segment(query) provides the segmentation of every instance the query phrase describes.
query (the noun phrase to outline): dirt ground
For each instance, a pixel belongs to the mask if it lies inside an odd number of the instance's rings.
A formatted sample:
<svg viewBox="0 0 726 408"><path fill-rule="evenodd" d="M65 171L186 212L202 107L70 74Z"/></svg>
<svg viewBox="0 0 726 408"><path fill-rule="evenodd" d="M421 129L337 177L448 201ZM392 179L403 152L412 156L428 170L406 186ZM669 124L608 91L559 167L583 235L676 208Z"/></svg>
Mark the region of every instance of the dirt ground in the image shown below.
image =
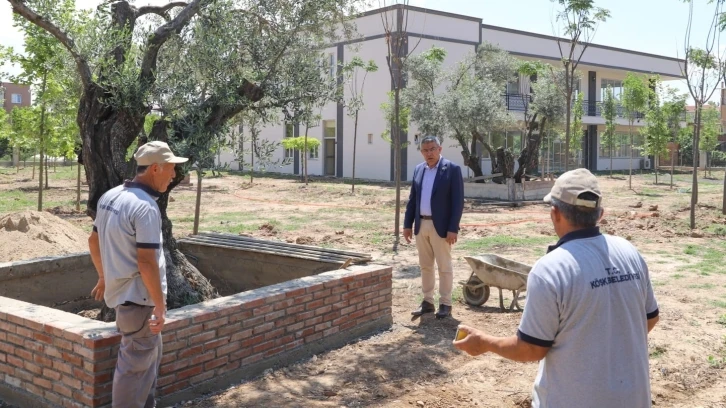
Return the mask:
<svg viewBox="0 0 726 408"><path fill-rule="evenodd" d="M394 266L392 329L294 364L269 371L259 378L178 406L211 407L410 407L440 408L457 407L526 407L538 365L513 363L491 354L472 358L457 351L450 345L458 323L463 322L499 336L515 334L521 313L501 313L498 307L499 295L495 289L483 307L469 307L463 300L460 285L455 284L453 318L438 320L429 315L412 322L410 313L422 300L415 245L403 243L397 252L392 252L395 190L388 184L358 185L353 196L349 185L333 179L315 179L306 187L296 179L269 176L257 177L251 185L248 176L229 175L204 179L200 230L223 232L373 253L375 261ZM605 196L606 215L602 227L606 232L626 237L641 250L649 265L662 317L649 339L652 398L656 407L726 407L726 287L724 263L726 254L726 217L721 215L722 169L714 179L701 178L696 233L689 232L690 175L677 175L673 190L667 183L670 177L663 175L655 186L653 174L633 176L633 189L628 189L627 176L599 177ZM544 254L547 245L556 242L547 206L502 207L467 201L459 242L455 247L455 283L468 278L471 271L462 256L472 254L493 253L531 264ZM28 170L16 175L14 170L0 169L0 217L10 212L33 208L37 187ZM73 211L75 170L61 169L45 197L55 214L89 232L91 220ZM192 231L196 185L175 188L169 210L176 236L184 236ZM511 294L504 293L505 303L511 300Z"/></svg>

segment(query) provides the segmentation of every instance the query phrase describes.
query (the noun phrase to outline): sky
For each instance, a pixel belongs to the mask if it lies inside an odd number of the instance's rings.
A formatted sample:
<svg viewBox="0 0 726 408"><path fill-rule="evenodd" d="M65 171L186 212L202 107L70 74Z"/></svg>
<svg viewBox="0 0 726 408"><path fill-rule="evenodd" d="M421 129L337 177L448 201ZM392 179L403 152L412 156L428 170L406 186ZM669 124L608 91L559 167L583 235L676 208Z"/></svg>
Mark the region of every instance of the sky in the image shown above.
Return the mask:
<svg viewBox="0 0 726 408"><path fill-rule="evenodd" d="M680 0L595 0L596 6L608 9L612 18L600 25L593 42L599 44L672 57L683 57L684 35L686 30L689 7ZM484 24L492 25L550 35L556 34L552 27L557 6L555 2L548 0L410 0L410 5L482 18ZM713 10L706 0L696 0L692 37L692 46L704 46ZM0 1L0 44L22 50L22 35L12 25L12 15L9 3L5 1ZM79 9L93 7L101 2L98 0L76 0ZM149 4L166 4L168 0L138 0L134 2L138 6ZM391 4L392 0L370 0L376 8L384 4ZM673 81L670 85L677 85L685 94L687 90L685 80L680 83ZM726 32L723 37L726 44Z"/></svg>

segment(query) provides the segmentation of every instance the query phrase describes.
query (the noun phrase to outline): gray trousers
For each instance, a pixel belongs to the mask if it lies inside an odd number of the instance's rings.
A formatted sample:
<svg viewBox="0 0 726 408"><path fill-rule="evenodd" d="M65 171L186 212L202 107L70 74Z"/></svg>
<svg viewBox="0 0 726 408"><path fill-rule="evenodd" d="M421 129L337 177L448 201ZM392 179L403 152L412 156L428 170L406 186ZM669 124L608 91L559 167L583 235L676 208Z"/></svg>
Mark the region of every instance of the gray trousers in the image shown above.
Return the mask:
<svg viewBox="0 0 726 408"><path fill-rule="evenodd" d="M162 340L160 334L154 335L150 332L148 321L154 307L144 306L126 306L120 305L115 308L117 329L122 335L118 357L113 379L112 408L155 408L155 394L159 367L162 356Z"/></svg>

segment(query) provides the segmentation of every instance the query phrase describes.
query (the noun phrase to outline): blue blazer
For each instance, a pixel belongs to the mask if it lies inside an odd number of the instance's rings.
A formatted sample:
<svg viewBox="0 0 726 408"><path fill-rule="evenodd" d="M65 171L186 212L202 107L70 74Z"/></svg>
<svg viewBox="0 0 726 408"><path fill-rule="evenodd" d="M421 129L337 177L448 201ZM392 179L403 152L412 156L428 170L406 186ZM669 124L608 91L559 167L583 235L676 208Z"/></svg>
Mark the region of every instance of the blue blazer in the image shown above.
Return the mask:
<svg viewBox="0 0 726 408"><path fill-rule="evenodd" d="M440 237L445 238L448 232L458 233L464 205L464 189L462 172L460 166L442 157L439 162L433 186L431 198L432 219L437 233ZM425 163L418 164L414 171L413 180L404 218L404 228L411 228L415 225L414 234L418 234L420 230L421 216L420 209L422 185Z"/></svg>

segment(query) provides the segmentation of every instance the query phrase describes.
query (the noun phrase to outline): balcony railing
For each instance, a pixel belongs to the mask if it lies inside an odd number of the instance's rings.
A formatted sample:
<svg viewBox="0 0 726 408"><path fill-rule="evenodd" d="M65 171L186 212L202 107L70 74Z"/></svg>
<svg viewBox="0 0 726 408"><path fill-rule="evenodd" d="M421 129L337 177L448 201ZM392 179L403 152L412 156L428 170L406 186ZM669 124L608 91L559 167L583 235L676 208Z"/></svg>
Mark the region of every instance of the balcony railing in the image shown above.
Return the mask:
<svg viewBox="0 0 726 408"><path fill-rule="evenodd" d="M530 102L530 96L522 94L503 94L502 98L509 111L519 111L524 112ZM602 101L596 101L584 100L583 103L584 116L597 116L602 117L603 110L602 107ZM616 104L616 118L626 118L622 104ZM646 114L638 112L635 118L638 119L644 119Z"/></svg>

